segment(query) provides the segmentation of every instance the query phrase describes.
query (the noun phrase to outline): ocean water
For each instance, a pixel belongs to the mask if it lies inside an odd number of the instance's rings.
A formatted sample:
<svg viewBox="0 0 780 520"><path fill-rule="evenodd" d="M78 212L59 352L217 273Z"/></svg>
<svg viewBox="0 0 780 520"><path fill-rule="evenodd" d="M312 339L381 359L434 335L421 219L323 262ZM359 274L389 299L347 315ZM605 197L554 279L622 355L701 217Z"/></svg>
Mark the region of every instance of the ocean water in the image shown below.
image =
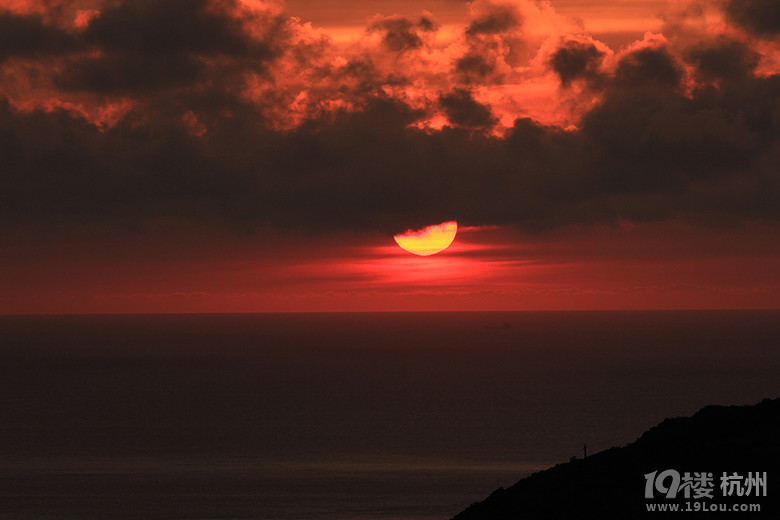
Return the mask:
<svg viewBox="0 0 780 520"><path fill-rule="evenodd" d="M707 404L752 404L780 393L780 311L567 312L62 316L0 316L0 519L239 519L442 520L534 471L580 456L585 443L590 454L634 441L642 432L669 416L689 415Z"/></svg>

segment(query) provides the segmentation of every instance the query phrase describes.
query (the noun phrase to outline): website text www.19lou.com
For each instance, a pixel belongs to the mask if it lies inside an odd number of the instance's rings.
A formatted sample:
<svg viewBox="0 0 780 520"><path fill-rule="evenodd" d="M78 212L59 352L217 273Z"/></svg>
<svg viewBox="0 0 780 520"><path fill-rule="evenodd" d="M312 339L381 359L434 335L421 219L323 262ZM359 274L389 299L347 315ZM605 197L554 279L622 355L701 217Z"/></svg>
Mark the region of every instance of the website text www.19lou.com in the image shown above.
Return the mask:
<svg viewBox="0 0 780 520"><path fill-rule="evenodd" d="M761 512L760 504L726 504L708 503L693 501L694 502L672 503L647 503L646 508L648 512L704 512L708 511L717 512Z"/></svg>

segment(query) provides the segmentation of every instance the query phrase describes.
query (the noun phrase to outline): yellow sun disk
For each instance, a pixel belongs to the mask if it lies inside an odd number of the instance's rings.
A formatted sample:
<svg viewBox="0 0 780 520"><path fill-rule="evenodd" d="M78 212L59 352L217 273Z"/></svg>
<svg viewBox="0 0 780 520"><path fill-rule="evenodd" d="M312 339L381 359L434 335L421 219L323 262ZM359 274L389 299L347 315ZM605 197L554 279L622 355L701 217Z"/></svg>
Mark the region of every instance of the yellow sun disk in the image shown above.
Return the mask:
<svg viewBox="0 0 780 520"><path fill-rule="evenodd" d="M457 233L458 227L456 221L450 221L437 225L433 225L417 231L407 231L406 233L395 235L394 239L398 246L411 253L422 256L428 256L440 252L450 246L454 239Z"/></svg>

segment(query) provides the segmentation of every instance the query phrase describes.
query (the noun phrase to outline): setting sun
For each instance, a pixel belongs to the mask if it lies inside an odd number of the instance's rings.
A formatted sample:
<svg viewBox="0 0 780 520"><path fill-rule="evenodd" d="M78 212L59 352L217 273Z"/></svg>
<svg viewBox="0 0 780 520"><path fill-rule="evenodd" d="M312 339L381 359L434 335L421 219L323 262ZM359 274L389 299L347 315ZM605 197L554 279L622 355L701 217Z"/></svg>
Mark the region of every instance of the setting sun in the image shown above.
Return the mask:
<svg viewBox="0 0 780 520"><path fill-rule="evenodd" d="M395 235L394 239L398 246L411 253L422 256L427 256L439 253L451 245L457 233L458 227L456 221L449 221L441 224L429 226L417 231L407 231L406 233Z"/></svg>

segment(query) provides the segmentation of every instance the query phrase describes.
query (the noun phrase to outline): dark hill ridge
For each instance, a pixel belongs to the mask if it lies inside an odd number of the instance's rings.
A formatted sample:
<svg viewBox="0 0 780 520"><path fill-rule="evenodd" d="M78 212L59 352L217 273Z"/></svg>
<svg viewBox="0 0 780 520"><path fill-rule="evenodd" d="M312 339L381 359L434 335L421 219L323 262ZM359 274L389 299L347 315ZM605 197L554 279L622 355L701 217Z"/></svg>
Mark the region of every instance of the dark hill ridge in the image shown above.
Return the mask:
<svg viewBox="0 0 780 520"><path fill-rule="evenodd" d="M638 440L624 447L609 449L583 459L577 459L534 474L505 489L498 489L482 502L476 503L454 517L453 520L500 520L592 518L601 519L663 518L672 513L646 510L648 504L680 504L681 509L724 504L729 508L734 504L760 504L761 512L732 512L708 511L704 513L687 512L682 518L703 516L712 519L739 518L760 519L767 518L780 519L780 399L767 399L751 406L707 406L690 417L668 419L644 433ZM676 500L669 499L655 489L653 499L645 499L646 473L675 469L681 476L686 472L712 472L713 498L685 499L681 490ZM749 472L767 473L766 496L724 496L720 488L722 472L748 477Z"/></svg>

